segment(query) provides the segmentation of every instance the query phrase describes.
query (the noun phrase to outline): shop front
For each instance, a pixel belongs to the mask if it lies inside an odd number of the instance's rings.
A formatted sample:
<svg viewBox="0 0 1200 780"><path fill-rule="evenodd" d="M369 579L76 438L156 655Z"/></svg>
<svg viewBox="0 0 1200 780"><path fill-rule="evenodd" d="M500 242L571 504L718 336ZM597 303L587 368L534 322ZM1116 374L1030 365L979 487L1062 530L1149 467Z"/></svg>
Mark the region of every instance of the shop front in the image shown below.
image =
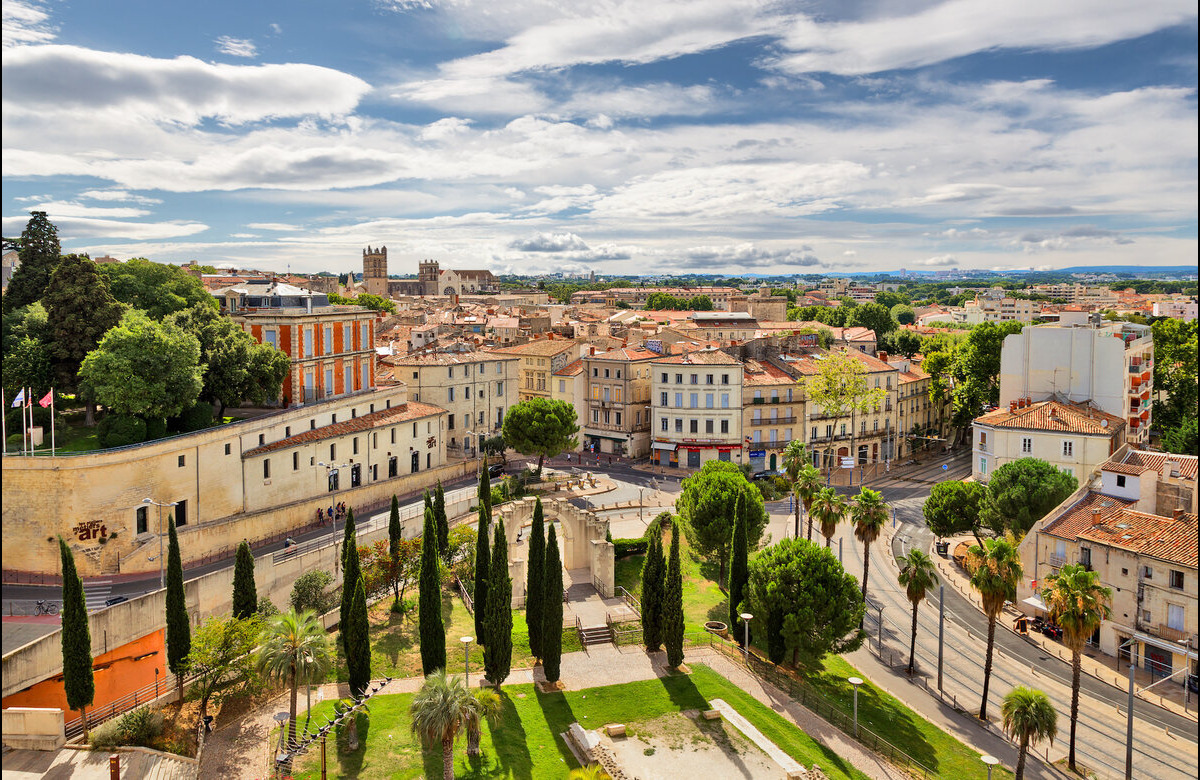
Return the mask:
<svg viewBox="0 0 1200 780"><path fill-rule="evenodd" d="M677 445L673 443L656 441L651 443L652 462L663 467L678 467Z"/></svg>

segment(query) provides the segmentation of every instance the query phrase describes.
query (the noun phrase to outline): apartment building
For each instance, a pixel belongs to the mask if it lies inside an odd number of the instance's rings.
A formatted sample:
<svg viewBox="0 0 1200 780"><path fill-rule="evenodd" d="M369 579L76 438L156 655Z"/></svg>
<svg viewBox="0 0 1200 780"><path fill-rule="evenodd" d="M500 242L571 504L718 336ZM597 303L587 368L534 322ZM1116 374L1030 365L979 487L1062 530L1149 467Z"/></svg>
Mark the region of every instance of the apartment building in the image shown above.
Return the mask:
<svg viewBox="0 0 1200 780"><path fill-rule="evenodd" d="M803 439L804 405L802 389L793 376L768 360L748 359L744 362L742 380L742 428L745 433L748 461L754 471L782 469L783 450L793 439Z"/></svg>
<svg viewBox="0 0 1200 780"><path fill-rule="evenodd" d="M577 411L578 415L582 416L587 406L587 383L582 359L577 359L554 372L551 378L551 399L571 404ZM584 437L578 436L574 451L578 452L584 449ZM583 422L580 418L581 427Z"/></svg>
<svg viewBox="0 0 1200 780"><path fill-rule="evenodd" d="M758 329L758 322L750 312L715 312L695 312L688 316L688 328L684 331L694 338L725 343L746 341L754 338Z"/></svg>
<svg viewBox="0 0 1200 780"><path fill-rule="evenodd" d="M742 415L742 387L743 373L740 361L724 352L708 349L667 357L660 356L651 361L652 460L660 466L698 468L711 459L739 463L744 462Z"/></svg>
<svg viewBox="0 0 1200 780"><path fill-rule="evenodd" d="M643 306L651 294L662 293L683 299L699 296L708 296L716 309L728 310L730 297L741 294L740 289L735 287L632 287L628 288L612 288L600 291L581 291L571 294L571 304L578 305L588 303L601 304L614 307L618 301L637 307Z"/></svg>
<svg viewBox="0 0 1200 780"><path fill-rule="evenodd" d="M487 352L431 352L383 359L383 363L393 366L394 379L405 383L412 400L438 406L446 410L446 447L451 454L468 454L476 451L481 440L499 433L506 412L517 400L520 357Z"/></svg>
<svg viewBox="0 0 1200 780"><path fill-rule="evenodd" d="M1079 403L1090 401L1098 409L1127 421L1127 439L1136 445L1148 442L1151 419L1151 399L1153 391L1153 338L1150 326L1130 323L1092 320L1088 325L1070 327L1056 324L1025 326L1020 333L1007 336L1002 347L1000 381L1000 404L1002 408L1021 398L1039 401L1057 398Z"/></svg>
<svg viewBox="0 0 1200 780"><path fill-rule="evenodd" d="M1064 300L1070 304L1087 304L1097 306L1109 306L1118 302L1118 294L1106 286L1085 285L1080 283L1037 284L1032 288L1031 292L1051 298Z"/></svg>
<svg viewBox="0 0 1200 780"><path fill-rule="evenodd" d="M1081 564L1098 573L1101 583L1113 591L1111 618L1102 622L1091 642L1103 652L1165 677L1189 664L1194 674L1200 642L1196 632L1198 587L1197 568L1197 457L1150 452L1125 446L1104 463L1092 479L1035 526L1019 547L1026 576L1018 586L1018 606L1030 615L1046 609L1039 592L1047 577L1068 564Z"/></svg>
<svg viewBox="0 0 1200 780"><path fill-rule="evenodd" d="M540 397L551 398L552 377L554 373L580 357L580 343L570 339L556 338L552 333L546 339L535 339L519 345L488 350L489 353L519 357L519 369L518 402Z"/></svg>
<svg viewBox="0 0 1200 780"><path fill-rule="evenodd" d="M881 351L876 357L897 370L898 389L897 394L896 425L899 436L897 443L896 457L900 458L926 447L943 445L950 432L949 423L952 411L949 391L940 399L931 399L932 377L911 359L889 355Z"/></svg>
<svg viewBox="0 0 1200 780"><path fill-rule="evenodd" d="M972 476L977 481L986 483L995 470L1006 463L1022 458L1032 457L1043 460L1085 482L1093 470L1108 459L1124 443L1126 426L1123 418L1103 412L1089 403L1075 403L1053 399L1039 402L1020 399L1010 402L1009 406L980 416L973 421L973 443Z"/></svg>
<svg viewBox="0 0 1200 780"><path fill-rule="evenodd" d="M1154 302L1152 309L1153 317L1167 317L1189 321L1196 321L1199 313L1196 299L1180 298Z"/></svg>
<svg viewBox="0 0 1200 780"><path fill-rule="evenodd" d="M975 300L965 302L962 311L961 318L956 318L957 321L973 325L985 322L999 322L1010 321L1033 322L1041 313L1041 303L1025 299L981 297L977 296Z"/></svg>
<svg viewBox="0 0 1200 780"><path fill-rule="evenodd" d="M586 451L633 457L643 457L650 452L651 403L651 361L661 358L661 354L639 347L624 347L597 353L594 347L589 347L589 353L582 358L583 373L587 386L587 408L580 410L583 447Z"/></svg>

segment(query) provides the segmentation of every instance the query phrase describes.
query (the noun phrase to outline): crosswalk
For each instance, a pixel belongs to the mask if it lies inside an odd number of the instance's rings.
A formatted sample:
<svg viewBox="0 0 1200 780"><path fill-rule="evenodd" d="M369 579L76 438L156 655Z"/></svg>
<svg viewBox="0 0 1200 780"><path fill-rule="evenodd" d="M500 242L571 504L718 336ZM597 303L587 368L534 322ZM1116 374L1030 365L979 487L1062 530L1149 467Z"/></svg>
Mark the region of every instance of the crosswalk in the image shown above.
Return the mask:
<svg viewBox="0 0 1200 780"><path fill-rule="evenodd" d="M89 613L97 610L105 608L105 602L112 597L112 580L90 580L85 585L85 596L86 608Z"/></svg>

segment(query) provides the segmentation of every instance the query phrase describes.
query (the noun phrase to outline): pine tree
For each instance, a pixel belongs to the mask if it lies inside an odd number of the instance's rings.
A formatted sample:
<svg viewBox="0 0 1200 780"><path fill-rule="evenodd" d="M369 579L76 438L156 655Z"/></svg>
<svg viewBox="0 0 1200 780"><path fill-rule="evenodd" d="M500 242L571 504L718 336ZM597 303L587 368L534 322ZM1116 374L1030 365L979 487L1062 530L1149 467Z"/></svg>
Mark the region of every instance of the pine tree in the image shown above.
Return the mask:
<svg viewBox="0 0 1200 780"><path fill-rule="evenodd" d="M551 523L548 535L543 578L544 592L542 605L543 621L542 636L543 672L547 681L553 683L559 681L562 649L563 609L563 587L562 568L556 534L555 526Z"/></svg>
<svg viewBox="0 0 1200 780"><path fill-rule="evenodd" d="M642 573L642 614L643 642L648 652L656 652L661 648L663 636L662 614L665 565L663 560L661 530L651 529L650 538Z"/></svg>
<svg viewBox="0 0 1200 780"><path fill-rule="evenodd" d="M444 560L449 563L450 548L448 536L449 532L448 519L446 511L445 493L441 482L439 479L433 499L433 505L437 527L438 548Z"/></svg>
<svg viewBox="0 0 1200 780"><path fill-rule="evenodd" d="M438 669L446 669L446 658L445 628L442 622L440 577L436 538L436 526L431 506L425 510L422 538L418 612L420 645L423 675L427 675Z"/></svg>
<svg viewBox="0 0 1200 780"><path fill-rule="evenodd" d="M48 287L51 275L59 260L61 249L55 225L49 221L45 211L34 211L22 233L19 250L20 265L13 273L3 297L3 311L7 313L40 300Z"/></svg>
<svg viewBox="0 0 1200 780"><path fill-rule="evenodd" d="M357 545L356 527L352 510L348 510L346 522L346 532L343 539L342 564L343 586L341 592L341 596L339 616L339 626L344 627L349 616L354 596L355 583L361 578L361 565ZM342 631L343 639L346 634Z"/></svg>
<svg viewBox="0 0 1200 780"><path fill-rule="evenodd" d="M232 608L233 618L242 619L252 616L257 610L258 600L254 575L254 557L247 542L243 540L238 547L236 556L233 583Z"/></svg>
<svg viewBox="0 0 1200 780"><path fill-rule="evenodd" d="M486 617L487 592L490 569L490 555L489 536L490 514L485 506L481 504L479 508L479 517L477 529L477 542L475 554L474 588L473 597L474 619L477 642L481 645L488 645Z"/></svg>
<svg viewBox="0 0 1200 780"><path fill-rule="evenodd" d="M166 607L166 637L168 666L171 672L176 675L179 702L183 701L183 676L186 670L187 660L191 647L190 621L186 606L180 550L176 530L172 517L168 516L168 550L165 603Z"/></svg>
<svg viewBox="0 0 1200 780"><path fill-rule="evenodd" d="M486 678L494 685L499 686L509 675L511 668L512 642L512 583L509 576L506 535L502 523L497 523L493 541L486 610L486 631L488 642L484 648Z"/></svg>
<svg viewBox="0 0 1200 780"><path fill-rule="evenodd" d="M355 698L362 697L369 683L371 676L371 655L365 587L360 576L352 587L352 594L347 619L341 630L345 652L351 695Z"/></svg>
<svg viewBox="0 0 1200 780"><path fill-rule="evenodd" d="M535 504L532 520L527 565L526 602L526 619L531 654L536 658L542 658L542 620L545 560L544 511L539 496Z"/></svg>
<svg viewBox="0 0 1200 780"><path fill-rule="evenodd" d="M663 617L663 638L666 650L668 668L678 668L682 663L684 658L683 649L684 620L682 602L682 584L680 554L680 529L677 522L672 526L672 538L664 590L662 613Z"/></svg>
<svg viewBox="0 0 1200 780"><path fill-rule="evenodd" d="M740 493L736 506L730 550L728 593L729 601L729 628L736 632L746 583L748 579L748 551L746 527L746 507L744 495Z"/></svg>
<svg viewBox="0 0 1200 780"><path fill-rule="evenodd" d="M83 584L77 573L72 553L65 540L60 536L59 541L62 564L63 594L61 643L63 662L63 680L69 709L80 711L83 723L85 742L88 737L86 708L93 703L95 688L93 675L90 633Z"/></svg>
<svg viewBox="0 0 1200 780"><path fill-rule="evenodd" d="M391 568L391 577L394 595L392 611L397 613L400 609L399 598L399 560L403 530L400 523L398 497L393 495L391 503L388 532L389 536L389 557Z"/></svg>

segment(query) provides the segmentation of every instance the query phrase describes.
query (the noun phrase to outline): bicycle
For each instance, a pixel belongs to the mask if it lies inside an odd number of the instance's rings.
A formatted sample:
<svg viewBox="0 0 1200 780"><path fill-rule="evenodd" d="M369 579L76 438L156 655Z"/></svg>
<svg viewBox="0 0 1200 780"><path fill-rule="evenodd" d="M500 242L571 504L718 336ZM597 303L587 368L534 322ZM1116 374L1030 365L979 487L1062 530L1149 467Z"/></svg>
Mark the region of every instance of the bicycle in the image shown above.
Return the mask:
<svg viewBox="0 0 1200 780"><path fill-rule="evenodd" d="M48 602L44 600L37 600L35 616L46 615L57 615L59 611L59 606L52 602Z"/></svg>

